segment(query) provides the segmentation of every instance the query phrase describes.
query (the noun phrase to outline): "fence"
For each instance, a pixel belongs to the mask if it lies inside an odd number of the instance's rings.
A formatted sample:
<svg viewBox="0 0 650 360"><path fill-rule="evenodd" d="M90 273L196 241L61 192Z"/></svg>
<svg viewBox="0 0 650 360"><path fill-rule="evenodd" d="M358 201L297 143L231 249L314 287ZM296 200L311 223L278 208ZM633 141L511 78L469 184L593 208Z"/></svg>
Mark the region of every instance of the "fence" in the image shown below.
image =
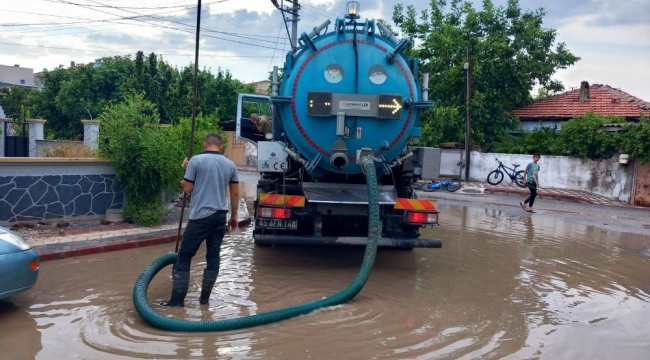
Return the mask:
<svg viewBox="0 0 650 360"><path fill-rule="evenodd" d="M101 159L79 158L0 158L0 222L11 222L85 216L104 215L107 209L121 209L125 200L121 185L116 179L115 170L110 161Z"/></svg>
<svg viewBox="0 0 650 360"><path fill-rule="evenodd" d="M540 168L539 178L541 187L581 190L629 203L631 199L633 184L633 166L618 164L618 156L605 160L592 160L561 156L542 156L539 162ZM473 151L470 156L470 180L485 182L489 173L499 165L494 158L497 158L507 166L511 168L514 163L520 165L517 170L524 170L527 164L532 161L532 155L491 153L482 153ZM509 179L505 178L504 183L509 183Z"/></svg>

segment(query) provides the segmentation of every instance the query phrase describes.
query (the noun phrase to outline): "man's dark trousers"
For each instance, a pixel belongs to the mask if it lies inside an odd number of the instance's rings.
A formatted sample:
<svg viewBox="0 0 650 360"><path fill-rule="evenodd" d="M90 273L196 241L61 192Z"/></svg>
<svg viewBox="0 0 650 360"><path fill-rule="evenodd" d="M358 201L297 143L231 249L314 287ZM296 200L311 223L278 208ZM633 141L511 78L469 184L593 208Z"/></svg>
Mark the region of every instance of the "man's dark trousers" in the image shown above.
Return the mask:
<svg viewBox="0 0 650 360"><path fill-rule="evenodd" d="M178 254L177 262L175 268L178 271L189 271L192 257L196 254L203 240L206 240L207 253L206 254L207 270L218 272L220 263L220 248L226 232L227 218L228 211L221 210L205 218L194 220L189 220L183 235L183 239Z"/></svg>

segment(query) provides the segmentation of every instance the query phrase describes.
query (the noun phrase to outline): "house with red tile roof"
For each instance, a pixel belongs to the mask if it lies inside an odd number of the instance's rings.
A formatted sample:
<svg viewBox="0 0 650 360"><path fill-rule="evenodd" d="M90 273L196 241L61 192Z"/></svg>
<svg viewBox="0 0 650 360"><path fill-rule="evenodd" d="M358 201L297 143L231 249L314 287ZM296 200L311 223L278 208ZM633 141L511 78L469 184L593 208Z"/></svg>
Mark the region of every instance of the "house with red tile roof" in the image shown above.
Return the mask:
<svg viewBox="0 0 650 360"><path fill-rule="evenodd" d="M628 121L638 121L640 114L650 117L650 103L620 90L607 85L595 84L589 85L588 81L582 81L580 88L545 98L527 106L516 109L515 114L519 117L524 130L529 131L542 126L551 127L556 126L560 128L562 123L571 119L575 116L583 116L591 110L600 115L611 115L624 117Z"/></svg>

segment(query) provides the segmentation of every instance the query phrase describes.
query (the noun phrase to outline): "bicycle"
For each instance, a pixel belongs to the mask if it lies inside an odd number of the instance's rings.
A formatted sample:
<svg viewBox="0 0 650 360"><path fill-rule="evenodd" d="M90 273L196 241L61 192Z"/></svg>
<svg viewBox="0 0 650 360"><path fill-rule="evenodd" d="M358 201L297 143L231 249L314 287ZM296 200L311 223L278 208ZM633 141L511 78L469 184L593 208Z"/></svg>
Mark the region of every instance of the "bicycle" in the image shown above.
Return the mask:
<svg viewBox="0 0 650 360"><path fill-rule="evenodd" d="M449 192L454 192L460 189L461 185L460 181L446 179L441 182L437 181L432 181L423 185L422 185L421 189L426 192L432 192L442 188L443 186L447 186L446 187Z"/></svg>
<svg viewBox="0 0 650 360"><path fill-rule="evenodd" d="M487 178L487 182L491 185L498 185L503 181L504 177L504 172L509 177L511 181L510 186L514 181L519 187L526 188L523 182L524 170L515 170L521 165L513 164L513 169L506 166L500 161L495 156L495 159L499 164L496 169L489 173Z"/></svg>

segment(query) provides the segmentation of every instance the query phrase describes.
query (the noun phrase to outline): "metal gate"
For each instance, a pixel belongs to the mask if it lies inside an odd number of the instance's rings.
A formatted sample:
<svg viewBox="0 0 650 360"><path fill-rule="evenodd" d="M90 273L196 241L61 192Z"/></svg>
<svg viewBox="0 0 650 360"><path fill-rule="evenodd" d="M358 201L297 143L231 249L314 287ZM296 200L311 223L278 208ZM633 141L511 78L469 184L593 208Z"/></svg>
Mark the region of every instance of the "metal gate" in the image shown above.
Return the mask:
<svg viewBox="0 0 650 360"><path fill-rule="evenodd" d="M463 158L464 154L464 150L460 149L449 149L443 148L441 150L440 173L440 178L463 179L463 170L465 166Z"/></svg>
<svg viewBox="0 0 650 360"><path fill-rule="evenodd" d="M4 137L5 157L29 157L29 133L28 122L5 122L3 131Z"/></svg>
<svg viewBox="0 0 650 360"><path fill-rule="evenodd" d="M641 159L637 159L634 168L633 184L632 195L632 205L637 206L650 207L650 162L643 165L641 163Z"/></svg>

